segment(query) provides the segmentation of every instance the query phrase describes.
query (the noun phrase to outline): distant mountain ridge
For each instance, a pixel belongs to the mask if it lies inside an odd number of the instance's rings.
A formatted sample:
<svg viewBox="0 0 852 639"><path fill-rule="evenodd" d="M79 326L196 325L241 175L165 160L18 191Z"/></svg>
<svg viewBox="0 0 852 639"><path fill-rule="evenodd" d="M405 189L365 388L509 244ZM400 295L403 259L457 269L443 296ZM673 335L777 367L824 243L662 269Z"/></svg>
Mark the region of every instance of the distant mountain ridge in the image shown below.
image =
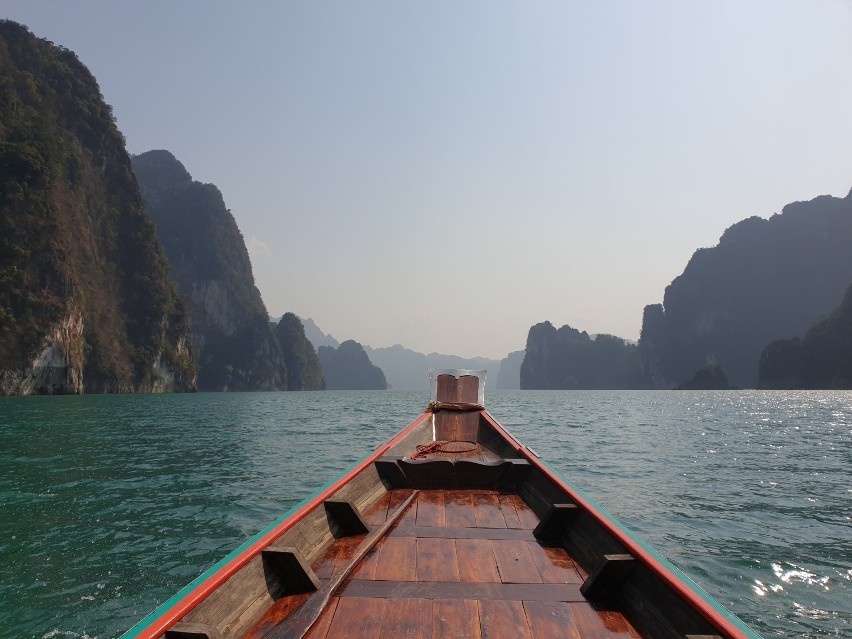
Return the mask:
<svg viewBox="0 0 852 639"><path fill-rule="evenodd" d="M378 348L364 347L370 359L384 370L392 388L399 390L429 390L430 385L428 372L430 368L439 369L458 369L487 370L486 388L495 388L500 365L500 361L482 357L470 358L435 353L425 354L419 353L399 345L388 347Z"/></svg>

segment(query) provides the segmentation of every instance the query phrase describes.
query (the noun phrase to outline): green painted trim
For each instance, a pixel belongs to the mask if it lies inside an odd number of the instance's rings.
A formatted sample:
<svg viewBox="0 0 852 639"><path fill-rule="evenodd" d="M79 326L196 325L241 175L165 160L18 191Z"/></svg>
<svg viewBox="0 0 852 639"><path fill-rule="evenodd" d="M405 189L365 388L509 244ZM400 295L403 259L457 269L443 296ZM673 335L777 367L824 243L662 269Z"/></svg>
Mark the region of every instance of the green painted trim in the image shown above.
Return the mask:
<svg viewBox="0 0 852 639"><path fill-rule="evenodd" d="M339 475L296 504L292 508L208 569L145 617L138 622L120 637L120 639L133 639L150 626L158 619L214 574L227 565L253 544L285 521L308 503L352 471L363 461L363 459L356 462Z"/></svg>
<svg viewBox="0 0 852 639"><path fill-rule="evenodd" d="M763 639L761 636L730 611L721 604L672 563L653 548L623 525L617 519L601 506L584 491L566 479L560 472L544 459L539 458L539 461L586 501L598 512L616 527L619 531L642 547L647 553L651 555L677 578L697 594L718 612L745 634L754 639Z"/></svg>

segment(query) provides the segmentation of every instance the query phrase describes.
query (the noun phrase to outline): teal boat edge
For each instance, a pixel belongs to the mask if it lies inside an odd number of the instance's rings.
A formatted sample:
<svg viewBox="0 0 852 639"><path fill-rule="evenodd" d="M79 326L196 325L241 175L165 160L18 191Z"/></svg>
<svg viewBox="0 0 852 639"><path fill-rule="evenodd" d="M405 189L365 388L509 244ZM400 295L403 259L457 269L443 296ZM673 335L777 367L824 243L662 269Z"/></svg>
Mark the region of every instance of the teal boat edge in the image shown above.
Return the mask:
<svg viewBox="0 0 852 639"><path fill-rule="evenodd" d="M764 639L738 617L726 608L678 568L646 542L639 537L601 506L584 491L568 480L548 462L542 458L537 457L538 461L548 468L555 475L569 487L579 495L602 516L623 534L643 548L647 553L651 555L676 577L718 612L745 634L754 639Z"/></svg>
<svg viewBox="0 0 852 639"><path fill-rule="evenodd" d="M356 468L364 459L354 463L336 477L332 479L296 504L290 509L205 571L143 618L121 636L120 639L134 639L201 584L240 555L247 549L290 517L296 512Z"/></svg>

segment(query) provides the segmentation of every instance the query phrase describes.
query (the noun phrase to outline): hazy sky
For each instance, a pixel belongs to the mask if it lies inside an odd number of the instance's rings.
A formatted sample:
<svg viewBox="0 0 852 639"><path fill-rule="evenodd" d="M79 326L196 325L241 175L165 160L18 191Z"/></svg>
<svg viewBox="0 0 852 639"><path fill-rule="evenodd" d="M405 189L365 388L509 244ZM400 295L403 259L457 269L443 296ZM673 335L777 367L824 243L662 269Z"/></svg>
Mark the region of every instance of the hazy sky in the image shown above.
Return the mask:
<svg viewBox="0 0 852 639"><path fill-rule="evenodd" d="M583 2L405 1L236 2L3 0L0 15L23 22L37 35L73 50L95 75L133 154L159 148L171 150L197 180L219 186L247 241L259 290L272 316L288 311L313 319L327 332L377 347L399 343L418 351L501 357L524 346L529 326L542 321L637 339L644 305L657 302L697 248L715 245L726 227L753 214L767 218L789 202L827 194L845 196L852 186L852 1Z"/></svg>

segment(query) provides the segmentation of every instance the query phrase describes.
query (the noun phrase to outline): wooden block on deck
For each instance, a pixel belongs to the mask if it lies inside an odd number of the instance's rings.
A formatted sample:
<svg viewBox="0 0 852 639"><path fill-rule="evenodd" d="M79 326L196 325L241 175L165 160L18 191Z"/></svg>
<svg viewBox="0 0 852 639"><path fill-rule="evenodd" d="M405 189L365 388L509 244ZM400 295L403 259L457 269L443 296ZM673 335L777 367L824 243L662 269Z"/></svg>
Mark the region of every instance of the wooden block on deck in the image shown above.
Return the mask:
<svg viewBox="0 0 852 639"><path fill-rule="evenodd" d="M578 510L576 504L568 503L551 504L548 511L533 531L534 536L540 540L550 540L559 539L564 531L568 528L570 520L577 514Z"/></svg>
<svg viewBox="0 0 852 639"><path fill-rule="evenodd" d="M369 527L357 507L350 500L325 499L324 505L329 521L332 534L335 538L346 537L369 533Z"/></svg>
<svg viewBox="0 0 852 639"><path fill-rule="evenodd" d="M403 472L398 463L404 457L400 456L389 456L385 455L378 458L374 463L379 476L388 488L403 488L410 487L410 483Z"/></svg>
<svg viewBox="0 0 852 639"><path fill-rule="evenodd" d="M532 468L532 466L528 460L522 459L509 458L505 460L505 467L504 472L500 479L500 483L499 487L502 489L515 489L526 479Z"/></svg>
<svg viewBox="0 0 852 639"><path fill-rule="evenodd" d="M590 574L581 587L580 592L588 599L599 599L609 597L615 594L622 584L629 576L636 564L635 558L629 554L604 555L603 560L594 572Z"/></svg>
<svg viewBox="0 0 852 639"><path fill-rule="evenodd" d="M280 585L278 596L287 596L315 591L320 588L320 582L316 575L299 551L294 548L286 547L276 550L262 550L261 555L265 571L271 572L277 579Z"/></svg>
<svg viewBox="0 0 852 639"><path fill-rule="evenodd" d="M205 624L179 622L164 633L164 639L222 639L222 635L214 628Z"/></svg>

